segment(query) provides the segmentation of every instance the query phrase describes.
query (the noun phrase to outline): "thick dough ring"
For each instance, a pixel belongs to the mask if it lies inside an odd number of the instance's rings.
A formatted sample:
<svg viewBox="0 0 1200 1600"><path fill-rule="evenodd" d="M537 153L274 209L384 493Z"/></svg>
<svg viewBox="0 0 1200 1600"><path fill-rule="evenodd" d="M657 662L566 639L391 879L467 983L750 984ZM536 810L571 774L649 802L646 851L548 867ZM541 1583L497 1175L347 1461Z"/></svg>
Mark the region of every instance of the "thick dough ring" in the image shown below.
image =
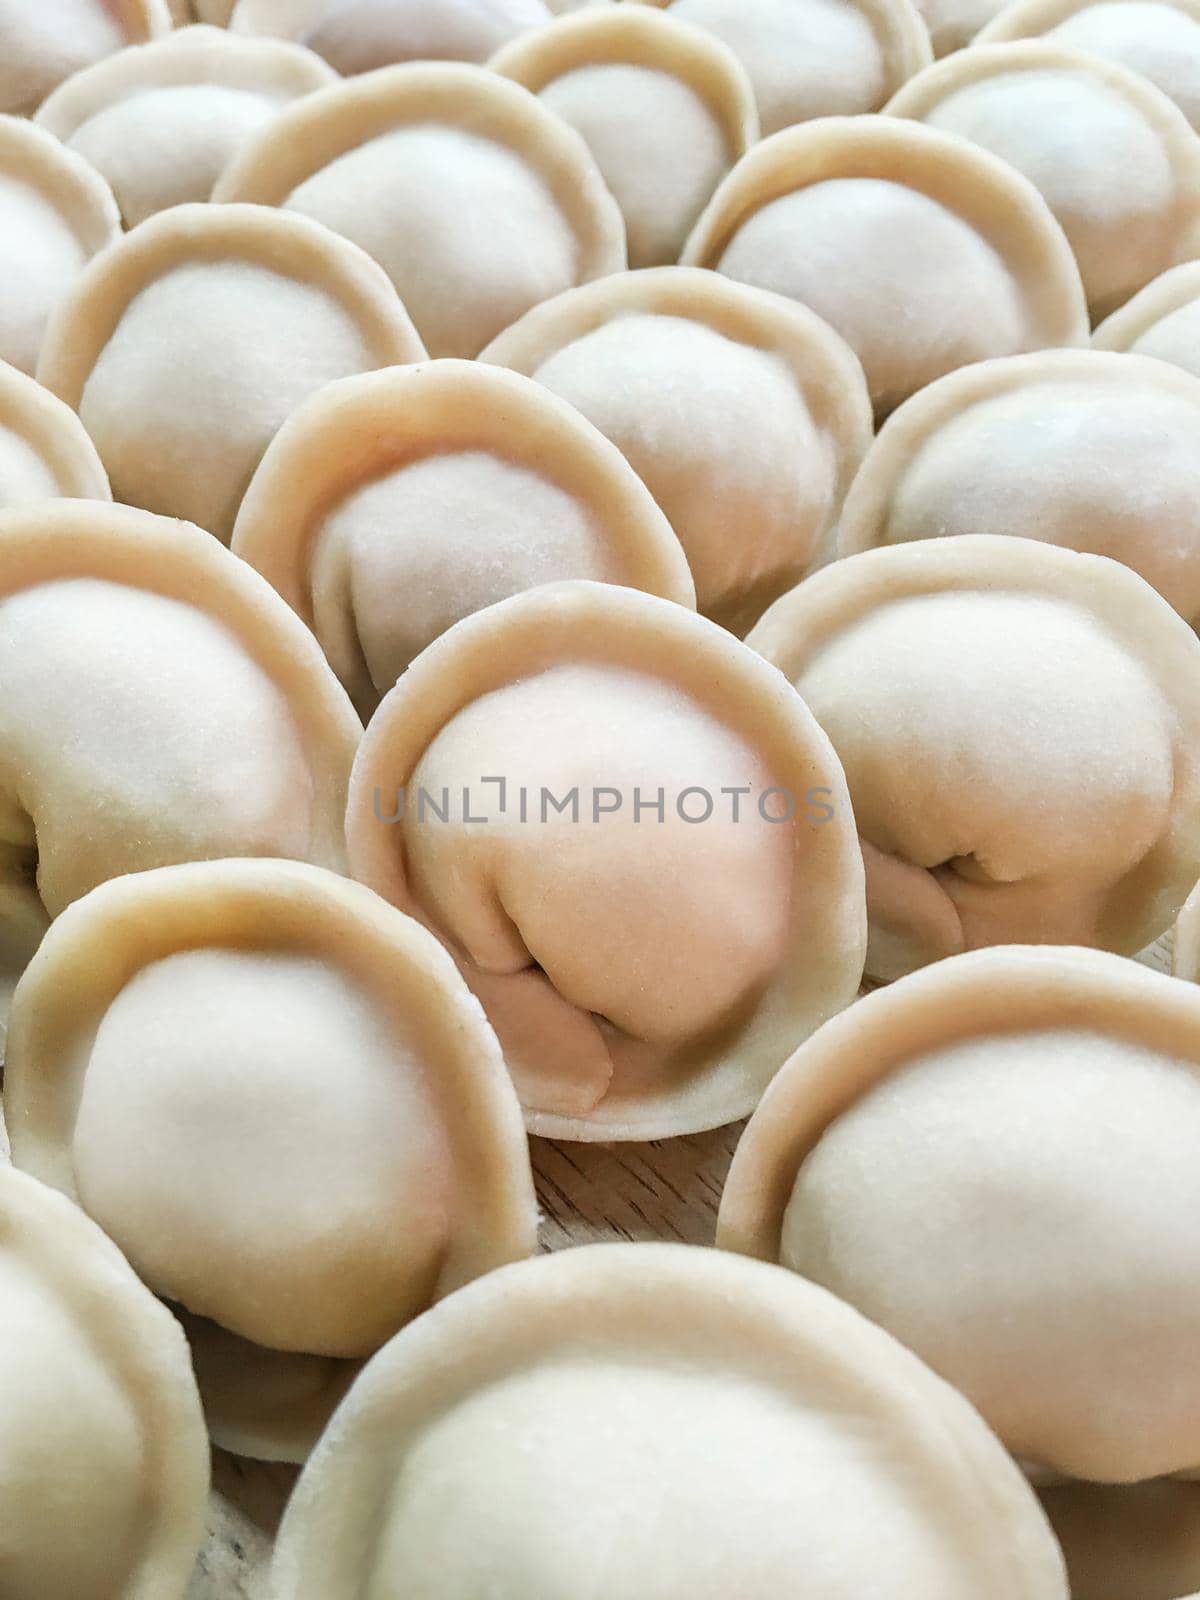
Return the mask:
<svg viewBox="0 0 1200 1600"><path fill-rule="evenodd" d="M29 376L0 361L0 510L49 498L111 499L110 487L99 455L75 413Z"/></svg>
<svg viewBox="0 0 1200 1600"><path fill-rule="evenodd" d="M1127 352L1154 357L1200 377L1200 262L1192 262L1174 268L1154 281L1098 327L1093 336L1093 346L1101 350Z"/></svg>
<svg viewBox="0 0 1200 1600"><path fill-rule="evenodd" d="M55 86L75 72L129 44L139 43L168 34L173 24L167 0L0 0L0 36L4 41L4 53L0 60L0 113L31 114Z"/></svg>

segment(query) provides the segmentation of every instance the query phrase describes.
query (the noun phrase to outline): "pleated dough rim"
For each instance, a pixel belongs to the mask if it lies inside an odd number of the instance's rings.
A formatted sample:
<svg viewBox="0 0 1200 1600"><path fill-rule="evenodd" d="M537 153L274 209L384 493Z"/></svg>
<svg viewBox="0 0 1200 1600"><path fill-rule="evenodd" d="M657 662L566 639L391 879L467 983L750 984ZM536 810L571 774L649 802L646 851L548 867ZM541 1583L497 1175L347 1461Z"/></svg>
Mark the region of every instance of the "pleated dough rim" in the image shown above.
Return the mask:
<svg viewBox="0 0 1200 1600"><path fill-rule="evenodd" d="M0 175L12 177L38 190L71 230L86 255L93 258L121 236L121 221L118 206L109 185L92 165L45 130L29 120L14 116L0 116Z"/></svg>
<svg viewBox="0 0 1200 1600"><path fill-rule="evenodd" d="M21 438L53 474L61 497L109 501L112 497L107 475L96 448L74 412L34 378L0 360L0 429Z"/></svg>

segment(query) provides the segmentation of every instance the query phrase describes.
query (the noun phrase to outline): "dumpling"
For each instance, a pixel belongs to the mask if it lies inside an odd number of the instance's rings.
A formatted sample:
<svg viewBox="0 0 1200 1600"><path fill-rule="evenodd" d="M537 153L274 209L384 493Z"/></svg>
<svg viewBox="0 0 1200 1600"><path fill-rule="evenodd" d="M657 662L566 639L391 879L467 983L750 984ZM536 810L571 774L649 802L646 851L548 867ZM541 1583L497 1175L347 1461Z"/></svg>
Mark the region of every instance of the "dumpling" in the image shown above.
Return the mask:
<svg viewBox="0 0 1200 1600"><path fill-rule="evenodd" d="M1200 1392L1194 1355L1200 1320L1200 1236L1192 1223L1200 1203L1200 995L1192 987L1115 956L1084 950L1017 947L964 954L867 997L801 1047L776 1079L739 1144L722 1202L717 1241L727 1249L779 1262L839 1295L914 1351L971 1400L1013 1453L1037 1468L1104 1482L1133 1483L1200 1464Z"/></svg>
<svg viewBox="0 0 1200 1600"><path fill-rule="evenodd" d="M1111 60L1142 74L1175 101L1194 128L1200 129L1200 0L1016 0L1002 9L977 38L977 43L997 43L1046 35L1056 43Z"/></svg>
<svg viewBox="0 0 1200 1600"><path fill-rule="evenodd" d="M522 1119L495 1036L447 954L430 934L358 885L318 868L291 862L232 860L171 867L107 883L60 916L16 990L4 1074L14 1162L75 1200L120 1245L139 1274L158 1294L254 1346L268 1374L277 1350L287 1372L297 1356L360 1362L432 1302L481 1273L531 1253L536 1243L536 1206ZM221 1439L243 1451L302 1460L306 1418L301 1410L261 1437L233 1420Z"/></svg>
<svg viewBox="0 0 1200 1600"><path fill-rule="evenodd" d="M694 608L694 588L683 551L652 496L618 451L569 406L526 378L475 363L443 361L341 380L321 390L292 414L268 449L240 509L231 548L269 580L313 631L365 720L413 659L452 624L490 604L548 580L576 578L623 583Z"/></svg>
<svg viewBox="0 0 1200 1600"><path fill-rule="evenodd" d="M722 178L760 137L753 90L736 57L717 40L643 7L624 5L588 9L520 39L493 59L492 69L523 85L583 136L624 216L630 265L635 268L675 263L691 230Z"/></svg>
<svg viewBox="0 0 1200 1600"><path fill-rule="evenodd" d="M1067 1600L1062 1559L1031 1491L971 1408L886 1335L826 1294L775 1268L680 1245L612 1244L568 1251L508 1268L450 1298L388 1345L358 1379L303 1474L284 1518L271 1576L277 1600L404 1594L406 1600L472 1600L481 1595L529 1600L588 1600L599 1592L658 1600L774 1600L799 1593L848 1600L873 1592L949 1600Z"/></svg>
<svg viewBox="0 0 1200 1600"><path fill-rule="evenodd" d="M57 497L111 500L111 493L102 463L92 443L75 414L29 376L0 361L0 510Z"/></svg>
<svg viewBox="0 0 1200 1600"><path fill-rule="evenodd" d="M837 531L836 554L844 556L882 545L973 533L1026 537L1118 559L1145 578L1194 626L1200 619L1200 381L1157 360L1093 351L1063 350L1014 357L970 366L932 384L891 415L880 432L850 490Z"/></svg>
<svg viewBox="0 0 1200 1600"><path fill-rule="evenodd" d="M764 135L818 117L877 111L904 82L932 60L929 36L917 9L909 0L642 0L667 11L671 17L707 30L725 42L744 64L752 81Z"/></svg>
<svg viewBox="0 0 1200 1600"><path fill-rule="evenodd" d="M93 263L64 301L48 330L37 374L42 383L75 409L98 447L117 499L164 514L186 518L227 542L242 497L269 439L299 402L333 378L424 358L421 342L383 271L356 246L306 218L259 207L188 205L154 216Z"/></svg>
<svg viewBox="0 0 1200 1600"><path fill-rule="evenodd" d="M5 44L0 57L0 112L30 114L53 88L75 72L129 44L144 42L168 33L173 23L167 0L0 0L0 39Z"/></svg>
<svg viewBox="0 0 1200 1600"><path fill-rule="evenodd" d="M554 9L542 0L238 0L229 23L235 32L267 34L299 41L326 58L340 73L355 74L398 63L419 60L459 60L481 64L518 34L548 23Z"/></svg>
<svg viewBox="0 0 1200 1600"><path fill-rule="evenodd" d="M1082 284L1066 238L1035 187L1006 163L959 137L889 117L830 118L777 134L751 151L723 183L687 243L684 262L799 299L831 323L861 357L878 415L884 415L915 391L953 369L990 357L1087 341L1088 324Z"/></svg>
<svg viewBox="0 0 1200 1600"><path fill-rule="evenodd" d="M244 143L292 100L337 81L336 74L312 53L279 41L240 38L210 27L189 27L155 42L125 50L77 74L53 93L39 110L36 121L83 156L110 182L127 226L133 226L158 211L185 202L208 200L218 177Z"/></svg>
<svg viewBox="0 0 1200 1600"><path fill-rule="evenodd" d="M1024 539L974 535L889 546L836 562L777 602L747 640L795 684L843 762L866 858L871 937L867 971L886 979L966 949L1001 943L1088 944L1132 955L1167 929L1200 873L1200 640L1144 580L1115 562Z"/></svg>
<svg viewBox="0 0 1200 1600"><path fill-rule="evenodd" d="M1174 268L1157 279L1098 327L1093 337L1093 345L1099 350L1126 351L1157 358L1200 377L1200 262L1192 262Z"/></svg>
<svg viewBox="0 0 1200 1600"><path fill-rule="evenodd" d="M1139 1484L1114 1486L1079 1483L1056 1483L1040 1491L1041 1502L1063 1547L1069 1573L1072 1600L1178 1600L1182 1596L1197 1600L1196 1586L1200 1584L1200 1485L1162 1479Z"/></svg>
<svg viewBox="0 0 1200 1600"><path fill-rule="evenodd" d="M0 1394L5 1420L0 1442L0 1476L4 1481L3 1568L5 1594L39 1600L182 1600L202 1541L210 1459L200 1405L184 1339L178 1325L139 1282L115 1246L76 1207L32 1179L0 1166Z"/></svg>
<svg viewBox="0 0 1200 1600"><path fill-rule="evenodd" d="M570 402L618 446L649 487L684 546L695 580L700 610L738 633L750 628L771 601L799 581L822 556L842 500L872 437L871 407L860 364L841 338L803 305L694 268L663 268L619 275L561 296L531 312L486 349L481 358L525 373Z"/></svg>
<svg viewBox="0 0 1200 1600"><path fill-rule="evenodd" d="M110 189L91 165L44 131L17 117L0 116L0 359L31 375L35 370L48 318L79 278L90 259L120 235L120 216Z"/></svg>
<svg viewBox="0 0 1200 1600"><path fill-rule="evenodd" d="M985 26L1004 8L1007 0L918 0L918 7L929 32L934 55L939 58L961 49L971 43Z"/></svg>
<svg viewBox="0 0 1200 1600"><path fill-rule="evenodd" d="M1200 140L1176 105L1139 74L1057 43L1035 41L973 48L918 75L888 104L886 111L972 140L1010 163L1036 185L1065 232L1077 259L1093 320L1105 316L1166 268L1200 254Z"/></svg>
<svg viewBox="0 0 1200 1600"><path fill-rule="evenodd" d="M866 942L862 866L841 769L804 704L774 670L714 625L667 601L611 586L575 581L530 590L459 623L416 659L373 717L352 780L346 832L353 874L436 930L456 954L496 1028L534 1133L590 1140L660 1138L718 1126L746 1114L797 1041L856 995Z"/></svg>
<svg viewBox="0 0 1200 1600"><path fill-rule="evenodd" d="M431 355L474 357L493 337L534 305L582 282L621 270L626 263L624 226L617 206L583 140L527 91L480 67L449 64L418 64L387 69L308 98L281 115L233 162L213 192L217 201L255 201L308 215L352 239L383 264L408 306Z"/></svg>
<svg viewBox="0 0 1200 1600"><path fill-rule="evenodd" d="M361 727L314 640L263 579L194 527L100 502L52 500L0 515L0 900L0 1037L8 994L50 918L105 879L159 865L229 855L292 856L340 869L346 784Z"/></svg>

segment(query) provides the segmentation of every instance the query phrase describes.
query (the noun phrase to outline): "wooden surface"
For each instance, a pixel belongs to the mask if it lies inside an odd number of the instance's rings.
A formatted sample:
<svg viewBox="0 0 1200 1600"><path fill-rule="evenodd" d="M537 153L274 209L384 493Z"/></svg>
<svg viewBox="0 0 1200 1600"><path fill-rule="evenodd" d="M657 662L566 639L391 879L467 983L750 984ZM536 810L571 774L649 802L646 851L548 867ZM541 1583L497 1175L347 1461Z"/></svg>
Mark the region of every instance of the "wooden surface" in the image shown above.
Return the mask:
<svg viewBox="0 0 1200 1600"><path fill-rule="evenodd" d="M541 1211L540 1244L545 1251L606 1240L672 1240L698 1245L712 1244L721 1191L742 1125L738 1124L702 1135L662 1142L611 1146L560 1144L536 1139L531 1143ZM217 1450L205 1543L186 1600L269 1600L266 1581L273 1537L297 1474L294 1468L240 1460ZM1169 970L1169 936L1138 958L1160 970ZM0 1161L8 1156L0 1121Z"/></svg>

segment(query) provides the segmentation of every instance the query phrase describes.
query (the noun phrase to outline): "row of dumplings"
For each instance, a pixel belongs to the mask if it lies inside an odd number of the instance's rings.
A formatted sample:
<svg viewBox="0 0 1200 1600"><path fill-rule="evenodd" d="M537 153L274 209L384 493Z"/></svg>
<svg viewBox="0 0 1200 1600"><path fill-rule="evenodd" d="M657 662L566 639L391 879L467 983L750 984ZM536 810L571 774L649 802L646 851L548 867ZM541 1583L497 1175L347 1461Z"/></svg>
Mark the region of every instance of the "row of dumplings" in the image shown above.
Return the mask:
<svg viewBox="0 0 1200 1600"><path fill-rule="evenodd" d="M12 1171L0 1172L5 1584L40 1600L167 1600L182 1593L200 1541L211 1438L238 1453L306 1464L275 1554L275 1599L584 1600L596 1592L770 1600L801 1585L842 1600L881 1590L933 1600L1049 1600L1074 1600L1173 1600L1200 1587L1195 1141L1200 1132L1200 897L1182 910L1172 979L1125 961L1171 925L1200 874L1199 468L1200 247L1185 8L1018 0L990 32L1053 42L976 46L938 65L908 5L832 14L798 0L599 5L551 23L544 5L239 3L230 30L169 31L163 8L0 4L3 103L0 139L0 869L0 1002ZM532 1263L537 1219L526 1132L582 1141L673 1137L748 1116L711 1250L613 1245ZM987 19L928 15L940 51ZM864 972L893 986L854 1004Z"/></svg>

